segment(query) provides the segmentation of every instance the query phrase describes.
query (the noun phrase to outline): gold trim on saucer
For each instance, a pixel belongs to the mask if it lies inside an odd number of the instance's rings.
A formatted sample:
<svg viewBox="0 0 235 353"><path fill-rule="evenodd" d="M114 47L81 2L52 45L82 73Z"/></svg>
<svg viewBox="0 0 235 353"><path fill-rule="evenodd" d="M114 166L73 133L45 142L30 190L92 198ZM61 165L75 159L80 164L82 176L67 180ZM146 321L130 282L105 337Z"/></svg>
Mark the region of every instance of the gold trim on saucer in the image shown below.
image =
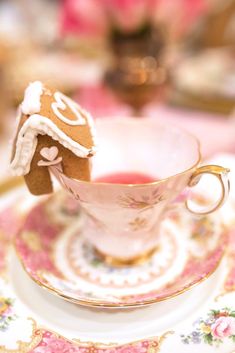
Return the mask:
<svg viewBox="0 0 235 353"><path fill-rule="evenodd" d="M17 347L16 349L6 348L5 344L4 346L0 345L0 353L26 353L31 351L38 346L38 344L42 341L43 333L43 332L38 329L36 321L33 318L29 317L28 320L32 322L32 329L31 340L28 342L24 342L20 340L17 341Z"/></svg>
<svg viewBox="0 0 235 353"><path fill-rule="evenodd" d="M228 233L228 229L223 227L221 230L219 243L216 245L221 248L221 250L220 259L219 257L216 264L204 277L200 277L196 282L192 282L172 293L163 297L159 298L152 298L148 299L144 298L136 302L128 302L124 295L119 301L112 300L112 301L105 300L98 298L88 298L81 295L77 298L73 298L69 295L64 293L64 291L55 288L49 284L43 276L46 271L44 270L37 273L38 278L35 278L32 273L27 270L26 266L22 257L17 248L17 237L14 238L14 244L15 252L24 270L31 279L41 287L62 298L70 302L80 305L90 307L101 308L99 309L105 308L110 309L114 308L118 309L127 308L135 308L147 306L147 305L167 300L168 299L173 298L183 293L209 278L212 274L216 271L220 264L226 249L227 239Z"/></svg>
<svg viewBox="0 0 235 353"><path fill-rule="evenodd" d="M159 299L154 299L146 300L145 298L143 302L133 303L114 303L102 302L95 300L74 299L63 293L63 292L56 289L48 284L44 283L43 284L38 280L31 275L27 270L25 265L17 249L15 241L14 242L15 252L21 264L23 269L30 278L38 285L42 288L46 289L50 292L69 302L79 305L90 307L110 309L114 308L118 309L125 308L135 308L142 307L159 302L160 302L176 297L203 282L211 276L218 268L220 264L225 252L225 247L218 262L214 268L204 277L203 277L195 283L190 284L177 292ZM225 235L221 235L222 238Z"/></svg>
<svg viewBox="0 0 235 353"><path fill-rule="evenodd" d="M17 187L22 185L23 183L23 178L19 177L11 177L13 178L8 178L0 182L0 194L1 196L6 193Z"/></svg>
<svg viewBox="0 0 235 353"><path fill-rule="evenodd" d="M79 339L73 339L73 342L78 342L81 346L86 347L93 346L100 349L105 348L116 348L128 346L133 346L137 344L142 342L147 341L150 343L147 353L158 353L164 340L169 336L175 333L172 329L171 331L167 331L161 335L160 336L152 337L145 338L132 341L125 343L114 343L116 342L108 343L97 342L87 341L83 341Z"/></svg>
<svg viewBox="0 0 235 353"><path fill-rule="evenodd" d="M149 272L149 278L145 280L139 278L139 280L135 283L129 283L127 280L122 283L116 284L111 279L110 282L104 283L103 284L98 275L95 279L91 275L90 277L89 271L82 271L81 266L77 266L73 258L71 258L72 249L70 247L71 244L76 241L77 233L73 235L73 237L66 247L66 257L69 265L76 275L91 283L105 288L109 287L116 288L128 288L126 287L133 288L138 286L141 284L146 284L150 282L155 278L157 278L167 271L174 261L177 249L177 244L174 237L172 237L170 233L167 232L164 236L169 237L169 241L172 246L172 251L171 255L165 265L166 266L162 266L157 276L154 272ZM159 244L158 253L161 249L161 247ZM101 258L100 260L104 264ZM94 246L93 249L94 252Z"/></svg>

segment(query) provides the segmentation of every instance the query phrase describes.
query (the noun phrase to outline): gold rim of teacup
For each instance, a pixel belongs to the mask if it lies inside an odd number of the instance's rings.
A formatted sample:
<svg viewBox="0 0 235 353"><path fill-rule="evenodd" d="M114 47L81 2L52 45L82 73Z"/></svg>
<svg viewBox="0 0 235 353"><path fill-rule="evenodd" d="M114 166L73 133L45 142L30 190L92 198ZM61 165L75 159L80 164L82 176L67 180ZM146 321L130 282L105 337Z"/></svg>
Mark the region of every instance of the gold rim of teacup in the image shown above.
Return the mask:
<svg viewBox="0 0 235 353"><path fill-rule="evenodd" d="M178 131L182 131L184 134L192 137L196 143L197 147L198 156L197 160L192 166L181 172L171 175L168 177L148 183L132 184L111 183L105 182L88 181L71 178L70 179L85 185L91 184L94 186L100 185L105 186L111 186L117 187L115 186L128 187L135 188L154 185L158 185L174 177L187 174L188 172L192 171L192 172L197 168L201 161L202 157L200 149L201 145L199 139L193 134L189 132L185 129L181 127L179 127L174 124L170 124L171 129L177 129ZM136 118L132 117L126 117L125 119L125 123L130 122L137 122ZM104 117L100 123L104 123L104 121L110 123L110 119ZM142 119L141 117L141 122L146 121L146 120L153 121L153 119L151 118L147 118L143 117ZM119 117L115 118L115 122L123 122L123 118L117 118ZM163 127L167 127L169 125L165 124L158 123L155 123L159 126Z"/></svg>

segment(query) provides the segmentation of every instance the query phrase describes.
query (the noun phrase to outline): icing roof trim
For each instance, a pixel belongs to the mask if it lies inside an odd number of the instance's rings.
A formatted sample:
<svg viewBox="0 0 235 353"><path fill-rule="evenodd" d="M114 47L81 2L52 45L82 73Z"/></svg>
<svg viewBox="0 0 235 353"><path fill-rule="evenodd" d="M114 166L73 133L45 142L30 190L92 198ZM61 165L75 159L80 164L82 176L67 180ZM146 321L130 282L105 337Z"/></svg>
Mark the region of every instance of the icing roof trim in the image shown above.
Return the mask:
<svg viewBox="0 0 235 353"><path fill-rule="evenodd" d="M15 175L25 175L29 173L30 169L30 165L36 149L37 143L37 138L38 134L50 136L53 140L57 141L66 148L67 148L77 156L83 158L88 158L88 154L94 154L96 151L96 145L89 149L83 146L77 142L73 140L56 126L50 119L44 116L37 114L33 114L27 119L21 128L16 139L15 154L11 163L11 169ZM94 128L92 119L87 112L88 125L90 125L93 141L94 143Z"/></svg>

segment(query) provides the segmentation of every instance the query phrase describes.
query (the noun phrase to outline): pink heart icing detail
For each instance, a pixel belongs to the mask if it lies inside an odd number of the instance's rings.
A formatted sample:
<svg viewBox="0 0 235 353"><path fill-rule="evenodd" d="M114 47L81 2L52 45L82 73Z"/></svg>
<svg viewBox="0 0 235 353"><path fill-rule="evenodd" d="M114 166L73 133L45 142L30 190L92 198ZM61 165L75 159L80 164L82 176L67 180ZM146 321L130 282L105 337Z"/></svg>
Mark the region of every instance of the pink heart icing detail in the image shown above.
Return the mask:
<svg viewBox="0 0 235 353"><path fill-rule="evenodd" d="M53 147L46 147L42 148L40 152L41 156L48 160L48 161L52 161L57 157L58 153L59 152L57 147L55 146L51 146Z"/></svg>

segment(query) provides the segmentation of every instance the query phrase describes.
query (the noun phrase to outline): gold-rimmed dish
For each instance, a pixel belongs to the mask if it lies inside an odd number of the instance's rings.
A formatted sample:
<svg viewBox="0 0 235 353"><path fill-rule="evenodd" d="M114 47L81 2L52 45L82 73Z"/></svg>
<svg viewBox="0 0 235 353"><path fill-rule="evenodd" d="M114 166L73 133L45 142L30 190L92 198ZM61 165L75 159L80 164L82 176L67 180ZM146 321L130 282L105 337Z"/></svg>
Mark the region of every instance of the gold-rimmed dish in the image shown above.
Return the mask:
<svg viewBox="0 0 235 353"><path fill-rule="evenodd" d="M181 294L209 277L217 268L223 255L227 241L226 230L218 215L209 215L199 219L191 215L181 208L162 222L159 248L143 263L130 266L117 267L106 263L103 258L98 256L96 252L83 236L83 232L85 224L80 206L71 198L62 193L56 194L34 207L29 213L22 227L15 240L15 247L19 258L26 272L38 285L63 298L76 304L93 307L114 308L140 307L168 299Z"/></svg>

